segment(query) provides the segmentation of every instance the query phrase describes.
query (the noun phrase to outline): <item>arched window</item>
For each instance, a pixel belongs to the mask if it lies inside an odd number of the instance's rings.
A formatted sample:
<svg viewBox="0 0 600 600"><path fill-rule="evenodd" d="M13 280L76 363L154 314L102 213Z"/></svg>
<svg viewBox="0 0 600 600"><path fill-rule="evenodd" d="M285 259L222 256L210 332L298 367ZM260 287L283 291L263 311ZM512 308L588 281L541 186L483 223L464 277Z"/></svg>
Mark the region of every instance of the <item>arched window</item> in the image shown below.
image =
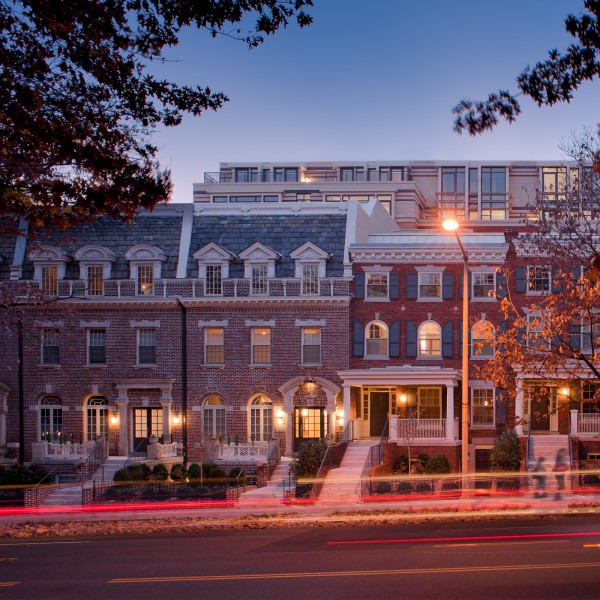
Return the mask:
<svg viewBox="0 0 600 600"><path fill-rule="evenodd" d="M478 357L485 358L494 356L494 346L492 345L494 340L494 326L488 321L480 320L473 325L472 330L472 345L471 356L476 358Z"/></svg>
<svg viewBox="0 0 600 600"><path fill-rule="evenodd" d="M371 357L388 357L388 328L384 323L376 321L369 324L366 328L366 356Z"/></svg>
<svg viewBox="0 0 600 600"><path fill-rule="evenodd" d="M63 412L62 401L56 396L46 396L40 400L40 436L42 441L60 444L62 442L63 432L62 416Z"/></svg>
<svg viewBox="0 0 600 600"><path fill-rule="evenodd" d="M226 413L224 400L219 395L213 394L208 396L204 404L203 411L203 430L205 436L214 438L226 435Z"/></svg>
<svg viewBox="0 0 600 600"><path fill-rule="evenodd" d="M269 441L273 436L273 408L272 401L268 398L259 394L250 401L249 424L250 437L251 441Z"/></svg>
<svg viewBox="0 0 600 600"><path fill-rule="evenodd" d="M418 333L418 350L419 356L428 357L441 357L441 328L435 321L426 321L419 326Z"/></svg>
<svg viewBox="0 0 600 600"><path fill-rule="evenodd" d="M96 395L90 397L87 402L86 420L87 430L87 441L95 441L98 437L108 438L108 407L106 398L104 396Z"/></svg>

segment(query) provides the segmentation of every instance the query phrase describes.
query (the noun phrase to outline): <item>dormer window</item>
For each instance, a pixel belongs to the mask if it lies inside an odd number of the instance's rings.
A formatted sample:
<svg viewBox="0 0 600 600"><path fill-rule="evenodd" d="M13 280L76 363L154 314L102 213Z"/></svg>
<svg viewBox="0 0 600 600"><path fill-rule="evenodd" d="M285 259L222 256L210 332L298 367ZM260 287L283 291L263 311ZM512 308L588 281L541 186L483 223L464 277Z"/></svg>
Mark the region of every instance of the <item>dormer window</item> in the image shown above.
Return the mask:
<svg viewBox="0 0 600 600"><path fill-rule="evenodd" d="M229 264L235 257L235 255L214 243L210 243L195 252L192 257L198 262L198 278L204 282L204 295L211 296L219 296L223 294L223 280L229 278Z"/></svg>
<svg viewBox="0 0 600 600"><path fill-rule="evenodd" d="M41 290L46 294L53 296L58 295L59 291L57 283L65 277L66 264L68 260L66 253L60 248L48 245L39 245L31 252L29 256L34 265L34 278L38 283Z"/></svg>
<svg viewBox="0 0 600 600"><path fill-rule="evenodd" d="M290 256L295 262L295 276L301 279L302 283L301 291L303 295L319 295L320 291L320 278L326 277L326 263L330 256L329 254L311 242L307 242L291 252Z"/></svg>
<svg viewBox="0 0 600 600"><path fill-rule="evenodd" d="M135 246L127 251L126 258L129 262L130 266L130 277L136 281L136 295L155 295L155 282L161 278L162 264L167 258L164 252L159 248L144 244L140 244Z"/></svg>
<svg viewBox="0 0 600 600"><path fill-rule="evenodd" d="M244 261L244 277L250 281L250 291L252 295L267 295L269 291L268 280L275 277L275 262L280 258L280 254L268 247L257 242L239 254L240 258Z"/></svg>
<svg viewBox="0 0 600 600"><path fill-rule="evenodd" d="M78 249L74 256L75 260L79 262L80 272L80 279L86 283L86 296L104 296L104 284L111 276L112 263L117 259L112 251L101 246L95 245L88 245Z"/></svg>

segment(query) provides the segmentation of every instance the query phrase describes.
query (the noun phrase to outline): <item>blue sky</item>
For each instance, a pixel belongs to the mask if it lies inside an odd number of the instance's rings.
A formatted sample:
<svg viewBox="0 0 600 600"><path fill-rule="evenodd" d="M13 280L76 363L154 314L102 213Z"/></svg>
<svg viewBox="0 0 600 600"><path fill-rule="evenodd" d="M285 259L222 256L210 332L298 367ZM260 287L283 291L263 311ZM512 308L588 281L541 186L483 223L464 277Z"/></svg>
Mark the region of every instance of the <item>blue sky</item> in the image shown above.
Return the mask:
<svg viewBox="0 0 600 600"><path fill-rule="evenodd" d="M263 46L250 51L243 44L227 39L214 39L196 31L185 31L181 44L167 53L175 61L158 68L179 83L198 84L226 93L231 100L220 111L186 119L178 128L158 131L155 138L162 163L171 167L175 186L173 202L191 202L193 182L201 182L205 171L217 171L219 162L334 160L420 160L487 159L554 160L562 157L557 143L585 126L595 127L599 120L600 83L586 84L570 104L538 109L528 99L522 99L523 116L513 125L504 125L477 138L454 134L451 109L462 97L480 99L499 89L517 90L514 81L524 66L544 59L551 48L565 49L571 40L563 28L566 15L583 10L583 0L434 0L416 2L405 0L314 0L313 25L300 31L295 25L267 40Z"/></svg>

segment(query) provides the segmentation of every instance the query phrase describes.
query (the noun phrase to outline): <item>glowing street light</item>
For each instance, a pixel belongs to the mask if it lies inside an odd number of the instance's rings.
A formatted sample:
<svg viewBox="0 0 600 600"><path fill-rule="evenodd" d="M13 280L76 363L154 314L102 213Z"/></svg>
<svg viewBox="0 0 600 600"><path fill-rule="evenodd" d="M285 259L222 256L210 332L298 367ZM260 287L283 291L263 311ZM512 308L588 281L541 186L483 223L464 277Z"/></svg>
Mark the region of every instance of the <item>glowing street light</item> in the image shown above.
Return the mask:
<svg viewBox="0 0 600 600"><path fill-rule="evenodd" d="M468 370L469 365L468 348L468 296L468 256L458 234L459 224L457 220L453 218L448 218L443 221L442 225L445 230L453 232L461 250L463 258L463 295L462 318L462 378L461 411L461 427L462 431L461 440L461 472L463 476L463 489L468 487L468 462L469 454L468 450L469 424L469 413L468 409L469 403L468 381L469 377Z"/></svg>

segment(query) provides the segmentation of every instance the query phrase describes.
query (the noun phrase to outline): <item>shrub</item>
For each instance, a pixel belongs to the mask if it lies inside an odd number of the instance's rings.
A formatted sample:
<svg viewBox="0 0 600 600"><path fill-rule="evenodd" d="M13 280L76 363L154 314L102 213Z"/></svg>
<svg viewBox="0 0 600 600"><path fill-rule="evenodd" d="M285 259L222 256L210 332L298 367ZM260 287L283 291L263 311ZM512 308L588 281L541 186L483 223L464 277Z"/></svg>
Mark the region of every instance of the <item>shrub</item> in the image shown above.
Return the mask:
<svg viewBox="0 0 600 600"><path fill-rule="evenodd" d="M242 467L236 466L231 469L228 476L229 478L234 480L238 478L239 475L239 479L238 481L243 484L246 480L246 476Z"/></svg>
<svg viewBox="0 0 600 600"><path fill-rule="evenodd" d="M201 468L199 464L197 463L193 463L189 466L188 471L188 478L190 481L194 481L202 479L201 478Z"/></svg>
<svg viewBox="0 0 600 600"><path fill-rule="evenodd" d="M397 486L396 490L398 494L408 494L412 493L413 489L412 484L410 481L402 481L397 484Z"/></svg>
<svg viewBox="0 0 600 600"><path fill-rule="evenodd" d="M392 489L391 483L387 481L379 481L378 483L377 481L376 492L378 494L387 494L391 493Z"/></svg>
<svg viewBox="0 0 600 600"><path fill-rule="evenodd" d="M297 456L293 462L291 467L291 471L296 479L305 478L314 478L316 475L325 455L327 448L325 440L321 439L317 440L304 442L300 448Z"/></svg>
<svg viewBox="0 0 600 600"><path fill-rule="evenodd" d="M113 481L147 481L150 475L150 467L144 463L133 464L126 467L115 472L113 477Z"/></svg>
<svg viewBox="0 0 600 600"><path fill-rule="evenodd" d="M407 474L409 470L409 464L407 455L401 455L396 461L393 468L394 472L398 473Z"/></svg>
<svg viewBox="0 0 600 600"><path fill-rule="evenodd" d="M45 477L44 484L50 484L54 482L51 477L47 477L48 471L37 465L26 467L14 465L7 469L0 469L0 485L30 485L40 483Z"/></svg>
<svg viewBox="0 0 600 600"><path fill-rule="evenodd" d="M433 490L432 485L429 483L421 481L416 484L415 488L415 492L418 493L431 493Z"/></svg>
<svg viewBox="0 0 600 600"><path fill-rule="evenodd" d="M444 474L450 472L450 465L448 460L446 456L442 455L430 456L424 465L424 472L427 474Z"/></svg>
<svg viewBox="0 0 600 600"><path fill-rule="evenodd" d="M225 479L226 475L225 471L219 466L214 463L204 463L202 466L203 477L207 479Z"/></svg>
<svg viewBox="0 0 600 600"><path fill-rule="evenodd" d="M508 429L503 431L499 437L495 441L491 453L491 461L492 471L519 471L522 456L518 437L514 429Z"/></svg>
<svg viewBox="0 0 600 600"><path fill-rule="evenodd" d="M170 473L170 476L173 481L184 481L187 476L186 470L182 463L177 463L172 465Z"/></svg>

